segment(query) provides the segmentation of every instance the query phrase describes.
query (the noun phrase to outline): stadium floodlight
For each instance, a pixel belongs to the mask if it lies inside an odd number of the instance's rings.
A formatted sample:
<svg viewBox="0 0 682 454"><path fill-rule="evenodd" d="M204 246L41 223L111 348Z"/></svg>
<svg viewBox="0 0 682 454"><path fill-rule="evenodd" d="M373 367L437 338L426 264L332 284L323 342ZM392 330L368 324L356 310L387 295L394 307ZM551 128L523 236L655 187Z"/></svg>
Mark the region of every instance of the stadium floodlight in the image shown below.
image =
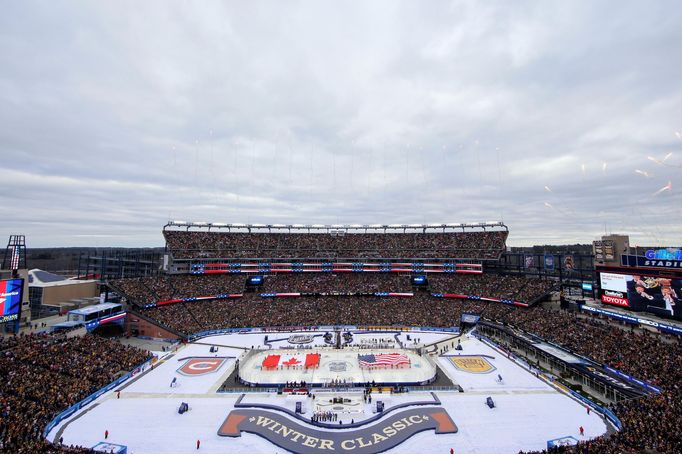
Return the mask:
<svg viewBox="0 0 682 454"><path fill-rule="evenodd" d="M408 227L415 228L421 228L422 226L422 224L409 224Z"/></svg>
<svg viewBox="0 0 682 454"><path fill-rule="evenodd" d="M251 224L251 227L258 228L263 228L267 226L264 224Z"/></svg>
<svg viewBox="0 0 682 454"><path fill-rule="evenodd" d="M230 225L232 226L230 227L240 228L245 227L248 225L241 223L234 223Z"/></svg>
<svg viewBox="0 0 682 454"><path fill-rule="evenodd" d="M351 225L347 225L346 227L354 228L358 228L367 227L360 224L349 224Z"/></svg>
<svg viewBox="0 0 682 454"><path fill-rule="evenodd" d="M203 221L200 221L196 222L191 223L195 226L207 226L208 224L207 222Z"/></svg>
<svg viewBox="0 0 682 454"><path fill-rule="evenodd" d="M385 227L381 224L372 224L370 225L369 226L369 227L374 228L380 228Z"/></svg>
<svg viewBox="0 0 682 454"><path fill-rule="evenodd" d="M226 227L229 225L226 223L212 223L211 225L215 227Z"/></svg>
<svg viewBox="0 0 682 454"><path fill-rule="evenodd" d="M340 224L332 224L331 227L334 228L338 229L339 228L343 228L344 226Z"/></svg>
<svg viewBox="0 0 682 454"><path fill-rule="evenodd" d="M328 227L322 224L314 224L310 227L315 228L323 228Z"/></svg>
<svg viewBox="0 0 682 454"><path fill-rule="evenodd" d="M400 224L389 224L388 227L391 228L399 228L403 226Z"/></svg>
<svg viewBox="0 0 682 454"><path fill-rule="evenodd" d="M443 224L435 223L431 223L427 225L430 227L442 227L445 225Z"/></svg>
<svg viewBox="0 0 682 454"><path fill-rule="evenodd" d="M170 222L172 223L170 224L175 225L186 225L188 224L187 221L179 220L174 220Z"/></svg>
<svg viewBox="0 0 682 454"><path fill-rule="evenodd" d="M284 224L272 224L271 227L276 228L284 228L287 226Z"/></svg>

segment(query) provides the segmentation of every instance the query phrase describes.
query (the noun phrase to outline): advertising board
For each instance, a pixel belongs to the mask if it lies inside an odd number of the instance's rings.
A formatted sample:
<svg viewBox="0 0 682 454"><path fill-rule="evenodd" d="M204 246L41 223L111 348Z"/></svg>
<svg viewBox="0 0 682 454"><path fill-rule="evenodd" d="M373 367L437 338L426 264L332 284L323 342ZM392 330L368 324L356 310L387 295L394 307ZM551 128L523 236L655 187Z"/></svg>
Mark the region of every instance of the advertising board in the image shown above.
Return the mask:
<svg viewBox="0 0 682 454"><path fill-rule="evenodd" d="M639 311L645 311L663 317L669 318L682 319L682 280L660 277L600 272L600 279L601 288L600 296L603 303Z"/></svg>

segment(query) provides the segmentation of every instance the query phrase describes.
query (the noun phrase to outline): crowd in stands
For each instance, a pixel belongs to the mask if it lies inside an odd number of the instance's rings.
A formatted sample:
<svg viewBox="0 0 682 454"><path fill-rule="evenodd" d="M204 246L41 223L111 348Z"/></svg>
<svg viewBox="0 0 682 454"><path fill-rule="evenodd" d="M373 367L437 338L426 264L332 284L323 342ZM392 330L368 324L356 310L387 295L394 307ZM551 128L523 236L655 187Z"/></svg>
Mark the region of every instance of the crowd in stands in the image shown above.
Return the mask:
<svg viewBox="0 0 682 454"><path fill-rule="evenodd" d="M434 297L427 292L418 292L411 297L325 296L264 298L254 294L246 294L240 299L186 302L146 309L142 313L174 331L187 334L214 329L248 327L285 327L331 325L391 325L449 327L458 325L461 313L466 312L481 314L493 308L495 314L502 310L508 310L508 306L502 304Z"/></svg>
<svg viewBox="0 0 682 454"><path fill-rule="evenodd" d="M504 250L508 231L441 232L437 233L347 233L343 235L327 233L214 232L192 231L164 231L167 246L175 259L204 258L386 258L396 257L406 258L459 258L498 259Z"/></svg>
<svg viewBox="0 0 682 454"><path fill-rule="evenodd" d="M0 340L0 452L24 454L47 453L87 453L89 449L63 446L48 443L41 435L49 422L59 413L115 380L122 373L131 370L151 357L147 352L113 341L91 335L68 337L64 334L35 334L8 337Z"/></svg>
<svg viewBox="0 0 682 454"><path fill-rule="evenodd" d="M483 274L479 275L455 274L437 274L428 276L431 291L438 293L455 293L526 302L531 302L535 299L544 295L555 286L555 282L550 280L528 278L524 276L514 275Z"/></svg>
<svg viewBox="0 0 682 454"><path fill-rule="evenodd" d="M391 325L404 324L406 320L421 320L434 326L450 326L450 315L447 308L453 306L452 301L434 298L427 294L419 294L409 298L385 297L357 297L335 296L263 298L253 295L246 295L242 298L229 300L189 302L157 307L146 310L142 313L156 320L173 330L187 334L204 330L225 328L267 326L309 326L343 324L366 324ZM424 309L428 309L427 313L423 313Z"/></svg>
<svg viewBox="0 0 682 454"><path fill-rule="evenodd" d="M262 286L256 289L256 293L343 293L410 292L414 290L410 280L410 274L376 273L294 273L266 275ZM113 287L126 295L129 301L139 306L145 306L159 301L224 294L244 293L247 275L241 274L219 274L217 275L175 275L115 280L110 282ZM554 281L517 276L462 274L450 273L446 274L429 274L430 291L440 293L452 293L502 299L513 299L517 301L529 302L546 294L555 285Z"/></svg>
<svg viewBox="0 0 682 454"><path fill-rule="evenodd" d="M600 319L583 317L571 312L553 311L539 307L529 311L500 308L485 313L487 317L525 330L603 364L607 364L628 374L658 386L663 390L661 394L619 403L614 409L625 429L609 437L603 437L584 443L572 451L579 453L638 453L643 452L682 453L682 438L679 434L679 422L682 418L682 344L679 339L660 335L641 330L625 329L618 324L610 323Z"/></svg>
<svg viewBox="0 0 682 454"><path fill-rule="evenodd" d="M161 301L192 297L217 295L227 293L243 293L246 277L241 275L220 274L222 275L176 275L135 278L110 281L112 287L127 296L130 301L138 305L143 306Z"/></svg>
<svg viewBox="0 0 682 454"><path fill-rule="evenodd" d="M262 287L258 292L273 293L305 292L316 293L329 293L333 292L354 293L399 292L408 292L412 291L409 275L381 273L371 273L342 273L338 274L326 273L301 273L267 276Z"/></svg>

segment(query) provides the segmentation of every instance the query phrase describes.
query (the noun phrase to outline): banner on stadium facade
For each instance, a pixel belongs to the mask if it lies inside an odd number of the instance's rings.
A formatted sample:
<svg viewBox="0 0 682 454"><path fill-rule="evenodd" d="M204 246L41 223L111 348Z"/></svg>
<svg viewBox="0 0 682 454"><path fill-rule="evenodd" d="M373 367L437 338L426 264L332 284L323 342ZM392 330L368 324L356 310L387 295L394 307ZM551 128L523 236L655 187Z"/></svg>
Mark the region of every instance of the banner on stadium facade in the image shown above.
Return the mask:
<svg viewBox="0 0 682 454"><path fill-rule="evenodd" d="M574 259L573 255L565 255L564 258L563 263L564 271L569 272L575 271L574 270Z"/></svg>
<svg viewBox="0 0 682 454"><path fill-rule="evenodd" d="M544 257L544 269L548 271L554 271L555 267L554 260L554 256L551 254L545 254Z"/></svg>
<svg viewBox="0 0 682 454"><path fill-rule="evenodd" d="M169 300L159 301L155 303L145 305L145 308L179 303L182 302L187 302L204 301L215 300L230 299L241 298L244 294L219 294L219 295L191 297L186 298Z"/></svg>
<svg viewBox="0 0 682 454"><path fill-rule="evenodd" d="M466 299L474 301L483 301L496 302L523 307L529 307L528 303L516 301L515 300L503 299L484 297L476 295L469 295L450 293L432 293L431 296L438 298L447 298L462 299Z"/></svg>
<svg viewBox="0 0 682 454"><path fill-rule="evenodd" d="M524 266L526 269L535 268L536 266L536 259L534 255L524 255Z"/></svg>

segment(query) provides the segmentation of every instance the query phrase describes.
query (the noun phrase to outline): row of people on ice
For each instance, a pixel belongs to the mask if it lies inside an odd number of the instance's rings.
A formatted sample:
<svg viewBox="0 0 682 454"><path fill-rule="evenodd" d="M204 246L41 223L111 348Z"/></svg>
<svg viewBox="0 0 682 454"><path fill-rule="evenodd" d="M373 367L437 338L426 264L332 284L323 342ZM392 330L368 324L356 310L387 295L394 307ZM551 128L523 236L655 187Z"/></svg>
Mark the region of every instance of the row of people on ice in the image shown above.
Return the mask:
<svg viewBox="0 0 682 454"><path fill-rule="evenodd" d="M338 419L338 414L330 411L324 411L322 412L317 412L312 415L311 420L313 422L336 422Z"/></svg>

